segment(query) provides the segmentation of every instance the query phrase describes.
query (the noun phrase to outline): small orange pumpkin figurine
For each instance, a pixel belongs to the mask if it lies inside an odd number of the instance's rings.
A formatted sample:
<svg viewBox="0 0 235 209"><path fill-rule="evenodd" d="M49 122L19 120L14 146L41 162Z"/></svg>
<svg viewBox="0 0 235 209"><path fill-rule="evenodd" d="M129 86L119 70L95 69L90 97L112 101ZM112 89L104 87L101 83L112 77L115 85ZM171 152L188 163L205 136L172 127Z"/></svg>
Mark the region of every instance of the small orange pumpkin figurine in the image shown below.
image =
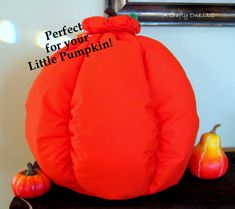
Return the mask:
<svg viewBox="0 0 235 209"><path fill-rule="evenodd" d="M12 189L15 196L25 198L32 198L40 196L44 194L49 191L50 187L50 181L48 177L41 171L34 169L33 165L30 163L27 164L28 169L20 172L15 175L12 180Z"/></svg>
<svg viewBox="0 0 235 209"><path fill-rule="evenodd" d="M200 141L195 147L189 163L189 169L192 174L197 177L205 179L213 179L218 178L224 175L228 169L228 159L221 146L221 141L220 137L216 133L216 129L222 125L218 124L214 126L210 132L204 133L201 137Z"/></svg>

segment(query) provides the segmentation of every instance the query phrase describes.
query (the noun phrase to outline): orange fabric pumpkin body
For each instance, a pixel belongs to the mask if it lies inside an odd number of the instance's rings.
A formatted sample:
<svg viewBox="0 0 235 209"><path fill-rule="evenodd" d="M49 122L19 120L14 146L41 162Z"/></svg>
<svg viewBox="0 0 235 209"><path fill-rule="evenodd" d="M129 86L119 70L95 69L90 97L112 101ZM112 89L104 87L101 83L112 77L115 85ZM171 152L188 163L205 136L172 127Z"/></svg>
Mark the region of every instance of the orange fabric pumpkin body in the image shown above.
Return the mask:
<svg viewBox="0 0 235 209"><path fill-rule="evenodd" d="M42 70L31 88L26 105L26 134L29 145L39 165L56 184L64 186L81 193L107 199L128 199L157 192L176 184L180 179L186 167L193 148L198 127L195 99L192 88L181 66L169 50L160 43L147 37L135 35L139 32L139 22L128 16L124 15L109 18L99 17L89 18L83 21L83 27L89 35L88 41L71 47L70 51L87 47L91 43L96 43L106 41L111 38L113 46L95 53L90 53L89 57L82 56L47 67Z"/></svg>

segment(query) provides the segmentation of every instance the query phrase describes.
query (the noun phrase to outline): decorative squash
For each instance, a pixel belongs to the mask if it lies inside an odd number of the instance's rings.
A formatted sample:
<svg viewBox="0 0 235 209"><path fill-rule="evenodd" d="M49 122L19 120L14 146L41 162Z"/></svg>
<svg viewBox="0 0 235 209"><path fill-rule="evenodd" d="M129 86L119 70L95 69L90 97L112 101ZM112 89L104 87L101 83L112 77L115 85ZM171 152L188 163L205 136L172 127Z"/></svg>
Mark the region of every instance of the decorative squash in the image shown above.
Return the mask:
<svg viewBox="0 0 235 209"><path fill-rule="evenodd" d="M221 126L219 125L221 124L216 124L212 129L210 132L204 133L201 137L200 141L195 147L193 153L189 162L189 169L191 173L195 176L199 178L208 179L214 179L218 178L222 176L227 172L228 168L228 159L225 153L222 148L220 136L216 134L216 129Z"/></svg>
<svg viewBox="0 0 235 209"><path fill-rule="evenodd" d="M32 198L40 196L44 194L49 191L50 187L50 181L48 177L41 171L36 171L31 163L27 163L28 169L20 172L15 175L12 180L12 189L15 196L25 198Z"/></svg>
<svg viewBox="0 0 235 209"><path fill-rule="evenodd" d="M122 15L108 18L100 17L92 17L84 20L82 24L88 35L88 41L80 44L70 46L68 50L64 48L54 55L59 61L60 52L72 53L78 50L107 41L112 39L112 46L89 54L89 57L83 56L59 62L54 65L49 65L41 70L29 93L26 104L26 132L27 140L34 156L43 171L57 184L81 193L107 199L126 199L158 192L178 183L185 170L192 152L198 128L198 118L193 90L180 64L168 49L160 43L150 38L135 35L141 30L138 21L126 15Z"/></svg>

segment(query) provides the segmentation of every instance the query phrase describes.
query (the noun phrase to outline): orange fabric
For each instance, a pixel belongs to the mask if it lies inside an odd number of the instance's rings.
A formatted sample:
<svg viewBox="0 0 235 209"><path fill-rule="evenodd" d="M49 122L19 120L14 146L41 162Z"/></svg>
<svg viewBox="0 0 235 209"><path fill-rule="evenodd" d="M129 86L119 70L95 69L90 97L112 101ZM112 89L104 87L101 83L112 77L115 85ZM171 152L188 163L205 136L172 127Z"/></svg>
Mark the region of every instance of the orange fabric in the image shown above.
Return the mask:
<svg viewBox="0 0 235 209"><path fill-rule="evenodd" d="M89 41L73 46L72 51L86 47L91 43L103 42L111 38L113 46L95 53L90 53L89 57L82 56L53 65L45 67L40 73L30 90L26 104L26 134L28 142L33 154L44 172L57 184L85 194L108 199L126 199L158 192L175 184L179 181L186 167L193 148L198 127L198 119L196 109L195 99L192 88L181 66L173 55L160 43L147 37L135 35L139 32L139 23L127 15L108 18L100 17L87 18L83 23L83 27L89 35Z"/></svg>

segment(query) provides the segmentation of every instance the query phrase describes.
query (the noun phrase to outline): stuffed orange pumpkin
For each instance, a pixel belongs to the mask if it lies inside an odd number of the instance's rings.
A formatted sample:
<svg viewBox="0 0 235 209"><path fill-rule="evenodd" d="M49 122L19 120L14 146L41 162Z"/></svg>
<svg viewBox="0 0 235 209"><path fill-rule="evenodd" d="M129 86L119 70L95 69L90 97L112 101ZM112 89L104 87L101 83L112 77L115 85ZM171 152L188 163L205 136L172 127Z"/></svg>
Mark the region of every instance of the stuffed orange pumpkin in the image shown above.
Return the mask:
<svg viewBox="0 0 235 209"><path fill-rule="evenodd" d="M87 41L71 47L70 52L88 47L91 43L95 44L112 39L112 46L94 53L90 53L89 57L82 56L45 67L35 81L29 93L26 105L26 134L29 145L39 165L56 184L69 188L80 193L108 199L127 199L158 192L178 183L184 172L192 152L198 128L198 121L194 93L184 71L179 63L169 50L159 42L147 37L136 35L141 30L138 21L126 15L107 18L101 17L93 17L85 19L82 24L83 28L89 36ZM58 57L60 52L66 52L65 48L53 56Z"/></svg>

